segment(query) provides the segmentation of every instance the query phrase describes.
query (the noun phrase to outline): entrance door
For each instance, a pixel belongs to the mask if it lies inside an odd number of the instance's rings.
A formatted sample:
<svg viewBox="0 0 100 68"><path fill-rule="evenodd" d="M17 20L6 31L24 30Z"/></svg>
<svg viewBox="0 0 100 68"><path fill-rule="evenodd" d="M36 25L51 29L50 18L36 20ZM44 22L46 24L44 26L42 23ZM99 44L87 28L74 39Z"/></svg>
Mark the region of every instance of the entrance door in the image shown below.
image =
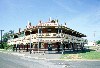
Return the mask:
<svg viewBox="0 0 100 68"><path fill-rule="evenodd" d="M48 51L52 51L52 45L50 44L48 44Z"/></svg>

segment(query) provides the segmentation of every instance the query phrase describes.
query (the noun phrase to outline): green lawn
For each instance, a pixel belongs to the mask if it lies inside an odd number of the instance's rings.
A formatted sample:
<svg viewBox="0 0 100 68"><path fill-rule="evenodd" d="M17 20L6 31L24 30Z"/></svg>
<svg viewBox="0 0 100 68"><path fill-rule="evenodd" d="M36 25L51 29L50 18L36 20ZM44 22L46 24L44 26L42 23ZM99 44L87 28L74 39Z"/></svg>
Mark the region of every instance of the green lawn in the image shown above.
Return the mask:
<svg viewBox="0 0 100 68"><path fill-rule="evenodd" d="M79 53L73 54L75 53L71 54L73 53L67 54L65 54L61 56L61 59L96 59L100 60L100 52L92 51L84 53Z"/></svg>
<svg viewBox="0 0 100 68"><path fill-rule="evenodd" d="M100 52L93 51L89 51L91 52L81 53L78 55L82 56L83 59L100 59Z"/></svg>

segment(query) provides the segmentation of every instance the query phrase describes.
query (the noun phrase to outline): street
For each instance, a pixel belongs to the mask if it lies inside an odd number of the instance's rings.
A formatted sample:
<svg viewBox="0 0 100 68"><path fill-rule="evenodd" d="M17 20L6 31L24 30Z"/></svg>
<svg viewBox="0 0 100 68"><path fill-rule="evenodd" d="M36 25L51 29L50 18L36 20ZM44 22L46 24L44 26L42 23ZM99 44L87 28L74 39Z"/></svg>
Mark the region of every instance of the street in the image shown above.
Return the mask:
<svg viewBox="0 0 100 68"><path fill-rule="evenodd" d="M20 56L13 55L9 54L7 54L0 52L0 68L100 68L100 61L71 61L57 60L40 60L31 58L27 58Z"/></svg>
<svg viewBox="0 0 100 68"><path fill-rule="evenodd" d="M62 68L62 65L59 65L60 66L58 67L58 65L55 65L52 63L45 60L37 60L29 58L22 57L8 54L2 53L0 51L0 68L57 68Z"/></svg>

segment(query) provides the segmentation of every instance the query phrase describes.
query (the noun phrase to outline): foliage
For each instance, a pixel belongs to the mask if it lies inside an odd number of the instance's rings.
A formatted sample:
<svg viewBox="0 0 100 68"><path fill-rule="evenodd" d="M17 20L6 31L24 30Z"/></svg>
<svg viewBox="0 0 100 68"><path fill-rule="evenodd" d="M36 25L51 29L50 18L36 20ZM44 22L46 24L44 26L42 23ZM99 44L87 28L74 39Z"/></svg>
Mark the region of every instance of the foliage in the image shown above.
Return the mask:
<svg viewBox="0 0 100 68"><path fill-rule="evenodd" d="M4 35L2 37L2 42L3 46L1 46L1 45L0 43L0 48L4 48L3 47L6 48L7 46L7 42L10 37L11 34L14 34L14 32L15 31L11 30L8 32L4 33Z"/></svg>
<svg viewBox="0 0 100 68"><path fill-rule="evenodd" d="M100 40L99 40L95 42L97 43L95 44L100 44Z"/></svg>
<svg viewBox="0 0 100 68"><path fill-rule="evenodd" d="M0 43L0 48L2 48L2 47Z"/></svg>
<svg viewBox="0 0 100 68"><path fill-rule="evenodd" d="M7 45L5 48L6 50L11 49L13 49L13 45Z"/></svg>
<svg viewBox="0 0 100 68"><path fill-rule="evenodd" d="M14 34L14 32L15 31L11 30L8 32L4 33L3 37L1 38L3 38L3 42L7 42L10 37L10 34Z"/></svg>
<svg viewBox="0 0 100 68"><path fill-rule="evenodd" d="M7 43L5 42L3 42L4 50L7 46Z"/></svg>

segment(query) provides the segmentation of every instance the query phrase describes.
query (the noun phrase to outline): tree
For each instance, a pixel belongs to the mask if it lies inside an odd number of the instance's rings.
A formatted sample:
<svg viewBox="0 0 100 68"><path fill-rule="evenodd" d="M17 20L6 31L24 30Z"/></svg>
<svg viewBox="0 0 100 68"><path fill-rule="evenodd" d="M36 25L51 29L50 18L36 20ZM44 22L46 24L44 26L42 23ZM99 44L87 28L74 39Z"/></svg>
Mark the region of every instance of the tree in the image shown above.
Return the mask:
<svg viewBox="0 0 100 68"><path fill-rule="evenodd" d="M9 30L9 32L3 33L5 34L1 37L3 38L2 41L3 39L3 43L4 49L7 45L7 42L10 37L11 34L14 34L14 31L13 30Z"/></svg>
<svg viewBox="0 0 100 68"><path fill-rule="evenodd" d="M9 32L10 34L14 34L14 30L10 30Z"/></svg>
<svg viewBox="0 0 100 68"><path fill-rule="evenodd" d="M7 42L8 41L8 37L9 37L8 33L4 33L3 37L1 38L3 38L3 42Z"/></svg>
<svg viewBox="0 0 100 68"><path fill-rule="evenodd" d="M9 30L9 32L4 33L3 38L3 42L7 42L8 40L9 37L10 39L10 34L14 34L14 31L13 30Z"/></svg>
<svg viewBox="0 0 100 68"><path fill-rule="evenodd" d="M97 43L95 44L100 44L100 40L99 40L95 42Z"/></svg>

